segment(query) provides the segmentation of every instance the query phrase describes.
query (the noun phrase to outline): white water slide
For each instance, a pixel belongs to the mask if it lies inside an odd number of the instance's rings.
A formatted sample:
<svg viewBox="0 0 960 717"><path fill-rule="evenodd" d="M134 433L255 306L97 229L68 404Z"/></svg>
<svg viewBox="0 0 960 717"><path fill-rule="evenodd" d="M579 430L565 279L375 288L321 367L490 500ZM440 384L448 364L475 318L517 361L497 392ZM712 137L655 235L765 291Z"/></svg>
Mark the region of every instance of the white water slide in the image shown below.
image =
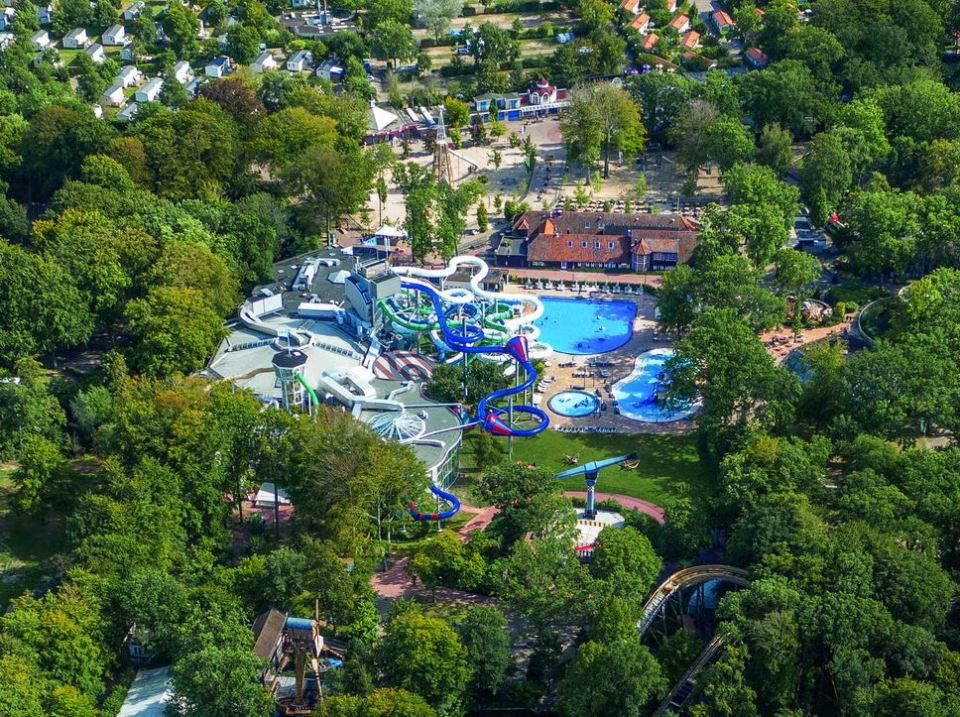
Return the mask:
<svg viewBox="0 0 960 717"><path fill-rule="evenodd" d="M514 304L531 306L532 310L516 317L504 320L505 326L514 333L525 335L531 342L531 356L535 358L543 358L553 353L552 347L548 344L537 342L541 330L532 323L543 316L545 309L540 299L534 295L502 292L494 292L483 289L481 284L489 272L489 265L481 258L465 255L451 258L446 267L439 269L427 269L416 267L392 267L393 273L402 276L441 281L440 295L443 300L452 304L468 304L476 297L494 303ZM470 266L477 270L469 279L470 291L462 288L442 289L443 281L453 275L460 266Z"/></svg>

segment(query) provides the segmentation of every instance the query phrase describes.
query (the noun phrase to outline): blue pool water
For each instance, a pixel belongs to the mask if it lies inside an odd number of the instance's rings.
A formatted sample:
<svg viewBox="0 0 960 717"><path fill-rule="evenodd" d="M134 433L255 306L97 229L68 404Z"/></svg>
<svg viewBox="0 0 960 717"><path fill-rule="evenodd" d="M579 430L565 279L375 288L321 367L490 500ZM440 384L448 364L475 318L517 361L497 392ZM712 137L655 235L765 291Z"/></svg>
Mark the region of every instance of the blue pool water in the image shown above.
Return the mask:
<svg viewBox="0 0 960 717"><path fill-rule="evenodd" d="M559 415L569 417L581 417L591 415L596 412L599 402L596 396L585 391L573 390L558 392L548 400L548 405L551 410Z"/></svg>
<svg viewBox="0 0 960 717"><path fill-rule="evenodd" d="M549 344L559 353L578 355L598 354L615 350L628 342L631 337L633 323L636 313L636 305L632 302L605 300L541 297L545 310L544 315L534 323L542 330L539 341Z"/></svg>
<svg viewBox="0 0 960 717"><path fill-rule="evenodd" d="M696 404L669 408L652 399L660 381L659 377L664 371L665 362L674 355L671 349L655 349L641 354L636 359L634 371L628 376L615 384L612 389L613 396L617 401L622 415L637 421L652 422L668 422L684 419L695 413L698 408Z"/></svg>

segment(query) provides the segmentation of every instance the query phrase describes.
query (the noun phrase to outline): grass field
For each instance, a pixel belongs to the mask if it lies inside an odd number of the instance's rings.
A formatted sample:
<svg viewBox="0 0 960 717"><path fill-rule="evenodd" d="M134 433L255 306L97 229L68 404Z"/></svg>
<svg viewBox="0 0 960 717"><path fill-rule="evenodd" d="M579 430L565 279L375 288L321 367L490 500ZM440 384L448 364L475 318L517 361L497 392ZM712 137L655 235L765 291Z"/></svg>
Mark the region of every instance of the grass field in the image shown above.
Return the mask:
<svg viewBox="0 0 960 717"><path fill-rule="evenodd" d="M644 499L662 506L668 506L677 498L698 491L709 490L709 476L697 453L694 436L634 434L567 434L548 430L533 438L514 439L513 460L527 462L557 472L570 467L564 461L565 455L577 456L580 463L635 452L640 462L638 469L630 470L613 467L601 473L597 489L602 492L617 493ZM473 435L466 439L460 464L469 477L455 486L457 494L474 501L470 476L476 473L473 452ZM583 479L573 478L559 482L567 490L583 489Z"/></svg>
<svg viewBox="0 0 960 717"><path fill-rule="evenodd" d="M0 466L0 612L6 606L10 599L37 585L45 575L49 560L64 547L62 521L52 521L46 525L40 525L18 515L13 504L15 488L11 478L13 469Z"/></svg>

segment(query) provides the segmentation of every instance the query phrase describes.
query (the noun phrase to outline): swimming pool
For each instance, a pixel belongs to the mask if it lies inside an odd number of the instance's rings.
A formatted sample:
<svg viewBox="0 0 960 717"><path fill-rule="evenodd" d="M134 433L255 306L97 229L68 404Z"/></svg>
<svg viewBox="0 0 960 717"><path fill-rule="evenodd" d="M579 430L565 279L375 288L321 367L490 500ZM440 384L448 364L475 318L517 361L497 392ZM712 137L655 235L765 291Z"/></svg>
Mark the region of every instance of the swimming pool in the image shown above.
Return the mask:
<svg viewBox="0 0 960 717"><path fill-rule="evenodd" d="M553 412L566 417L581 417L594 414L599 406L599 401L595 395L585 391L575 390L568 390L557 393L549 399L548 406Z"/></svg>
<svg viewBox="0 0 960 717"><path fill-rule="evenodd" d="M664 371L666 362L674 355L671 349L653 349L639 355L636 360L634 371L625 378L615 384L612 389L613 396L616 400L621 414L634 420L654 423L677 421L691 416L698 408L697 404L669 408L654 399L654 394L661 382L659 377Z"/></svg>
<svg viewBox="0 0 960 717"><path fill-rule="evenodd" d="M541 329L539 340L552 346L554 350L560 353L576 355L588 355L612 351L626 344L632 336L633 323L636 313L636 304L627 301L541 297L545 310L543 316L533 323Z"/></svg>

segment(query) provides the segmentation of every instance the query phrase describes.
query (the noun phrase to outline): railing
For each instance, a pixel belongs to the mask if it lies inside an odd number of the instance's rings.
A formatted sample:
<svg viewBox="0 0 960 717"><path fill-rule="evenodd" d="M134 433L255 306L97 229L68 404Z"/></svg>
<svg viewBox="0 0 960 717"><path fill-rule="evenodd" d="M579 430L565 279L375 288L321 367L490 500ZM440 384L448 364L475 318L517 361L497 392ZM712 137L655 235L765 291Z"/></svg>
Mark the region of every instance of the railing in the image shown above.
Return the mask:
<svg viewBox="0 0 960 717"><path fill-rule="evenodd" d="M677 714L681 713L697 695L701 686L696 679L702 671L726 645L726 635L718 632L708 644L684 675L675 685L669 694L653 713L652 717L662 717L670 710Z"/></svg>
<svg viewBox="0 0 960 717"><path fill-rule="evenodd" d="M678 571L667 578L654 592L644 606L643 611L637 625L638 633L642 636L652 623L662 607L673 594L684 588L713 580L719 580L743 587L749 586L748 573L744 570L730 566L722 565L701 565Z"/></svg>

